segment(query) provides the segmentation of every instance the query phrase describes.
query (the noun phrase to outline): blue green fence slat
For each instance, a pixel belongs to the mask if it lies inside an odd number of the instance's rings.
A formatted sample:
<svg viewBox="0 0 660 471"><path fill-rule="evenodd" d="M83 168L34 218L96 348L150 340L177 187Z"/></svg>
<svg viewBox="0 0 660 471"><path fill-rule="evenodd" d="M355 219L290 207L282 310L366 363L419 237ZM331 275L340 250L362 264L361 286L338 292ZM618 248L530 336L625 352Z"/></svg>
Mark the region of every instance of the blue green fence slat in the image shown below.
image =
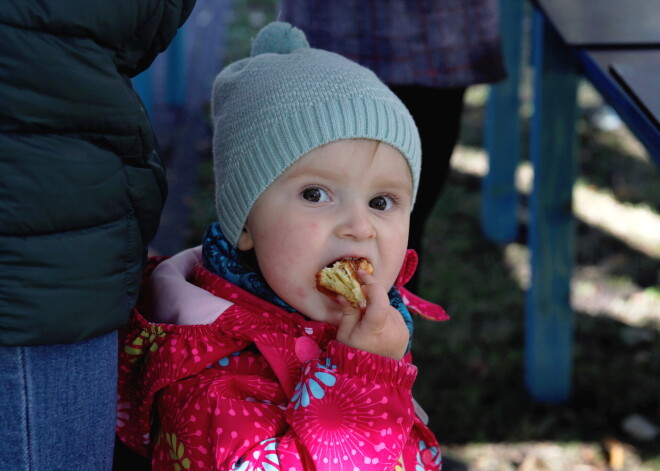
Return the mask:
<svg viewBox="0 0 660 471"><path fill-rule="evenodd" d="M559 402L567 400L571 391L573 315L570 305L570 283L574 260L574 221L572 213L572 192L577 172L575 123L577 116L576 96L578 79L578 62L539 11L535 11L533 19L532 51L535 74L534 83L535 96L530 138L530 155L534 168L534 182L530 202L529 244L531 254L531 285L527 295L525 338L525 372L526 384L534 399L546 402Z"/></svg>
<svg viewBox="0 0 660 471"><path fill-rule="evenodd" d="M500 0L500 18L503 48L507 73L507 79L490 87L486 111L486 120L484 140L490 163L489 170L482 183L482 202L481 211L482 228L486 237L497 242L508 242L516 239L518 222L517 217L519 198L515 185L515 171L520 159L520 138L519 97L521 62L522 26L524 11L524 3L520 0Z"/></svg>

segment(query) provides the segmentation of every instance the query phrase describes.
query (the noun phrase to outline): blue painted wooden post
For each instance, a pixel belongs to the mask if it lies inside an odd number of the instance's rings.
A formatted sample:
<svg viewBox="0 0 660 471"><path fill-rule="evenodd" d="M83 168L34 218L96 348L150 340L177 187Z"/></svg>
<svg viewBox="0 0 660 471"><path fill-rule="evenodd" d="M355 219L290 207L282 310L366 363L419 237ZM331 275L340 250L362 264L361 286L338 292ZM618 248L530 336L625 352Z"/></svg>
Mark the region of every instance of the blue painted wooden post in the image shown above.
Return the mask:
<svg viewBox="0 0 660 471"><path fill-rule="evenodd" d="M185 44L185 24L177 33L165 52L156 58L153 64L147 69L132 79L133 87L140 97L147 112L151 116L153 116L154 104L154 69L158 61L166 60L165 75L165 101L167 105L182 106L185 102L186 97L185 88L185 71L186 71L184 54Z"/></svg>
<svg viewBox="0 0 660 471"><path fill-rule="evenodd" d="M520 0L500 0L500 21L504 56L508 76L506 80L490 87L486 110L485 147L489 156L490 168L482 183L481 217L484 234L490 239L497 242L509 242L516 238L518 221L517 216L519 199L515 184L515 172L520 159L520 139L519 96L521 61L522 23L524 12L524 2Z"/></svg>
<svg viewBox="0 0 660 471"><path fill-rule="evenodd" d="M531 286L527 295L525 337L525 362L526 384L535 399L546 402L560 402L569 398L571 390L573 315L570 305L570 286L574 257L574 221L572 215L572 192L577 170L575 154L576 142L575 124L577 115L576 96L578 77L578 64L574 57L539 11L534 10L532 48L535 75L534 84L534 112L531 125L530 152L534 170L534 185L530 200L530 219L529 242L531 253Z"/></svg>
<svg viewBox="0 0 660 471"><path fill-rule="evenodd" d="M186 88L185 77L186 67L184 54L185 48L185 40L187 28L185 24L179 30L167 49L166 86L166 101L167 105L179 107L184 105L186 98Z"/></svg>
<svg viewBox="0 0 660 471"><path fill-rule="evenodd" d="M152 72L150 67L132 79L132 84L135 90L141 98L144 108L151 117L153 109L152 84Z"/></svg>

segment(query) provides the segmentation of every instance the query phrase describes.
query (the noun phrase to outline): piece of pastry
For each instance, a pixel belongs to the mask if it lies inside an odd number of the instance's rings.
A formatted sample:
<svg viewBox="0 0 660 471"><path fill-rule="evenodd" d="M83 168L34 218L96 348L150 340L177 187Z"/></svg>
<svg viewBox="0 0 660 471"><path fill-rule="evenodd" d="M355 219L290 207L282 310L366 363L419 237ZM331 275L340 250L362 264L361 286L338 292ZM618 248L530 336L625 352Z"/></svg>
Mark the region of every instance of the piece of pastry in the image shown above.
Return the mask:
<svg viewBox="0 0 660 471"><path fill-rule="evenodd" d="M326 267L316 274L316 285L319 290L325 294L333 296L338 293L343 296L350 302L355 305L359 305L366 301L357 273L361 269L370 274L373 274L373 268L369 261L363 258L358 259L350 258L345 258L335 262L331 267Z"/></svg>

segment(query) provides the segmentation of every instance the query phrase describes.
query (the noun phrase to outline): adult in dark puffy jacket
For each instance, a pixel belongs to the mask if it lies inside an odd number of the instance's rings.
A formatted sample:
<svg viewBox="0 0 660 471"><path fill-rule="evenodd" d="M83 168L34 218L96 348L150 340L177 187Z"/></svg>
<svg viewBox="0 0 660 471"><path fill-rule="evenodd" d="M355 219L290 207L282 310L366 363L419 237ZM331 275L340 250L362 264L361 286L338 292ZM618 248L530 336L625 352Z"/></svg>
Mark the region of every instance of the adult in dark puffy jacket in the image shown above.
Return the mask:
<svg viewBox="0 0 660 471"><path fill-rule="evenodd" d="M111 468L116 408L117 328L124 324L136 298L148 242L155 233L166 194L165 179L149 120L129 79L148 67L157 55L165 49L192 10L195 0L4 0L0 9L0 441L0 469L71 469L102 470Z"/></svg>

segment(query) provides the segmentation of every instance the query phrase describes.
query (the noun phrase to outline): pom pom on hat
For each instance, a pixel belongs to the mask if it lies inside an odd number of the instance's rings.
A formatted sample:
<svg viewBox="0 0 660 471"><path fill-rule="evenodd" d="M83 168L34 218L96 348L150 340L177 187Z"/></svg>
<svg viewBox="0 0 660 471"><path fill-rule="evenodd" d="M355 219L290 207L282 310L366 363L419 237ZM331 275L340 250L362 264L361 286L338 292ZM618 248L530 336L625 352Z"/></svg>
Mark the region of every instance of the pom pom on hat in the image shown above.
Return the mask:
<svg viewBox="0 0 660 471"><path fill-rule="evenodd" d="M251 53L251 57L266 53L287 54L299 48L309 48L309 44L304 33L299 29L285 22L273 22L261 29L257 36L253 41Z"/></svg>

